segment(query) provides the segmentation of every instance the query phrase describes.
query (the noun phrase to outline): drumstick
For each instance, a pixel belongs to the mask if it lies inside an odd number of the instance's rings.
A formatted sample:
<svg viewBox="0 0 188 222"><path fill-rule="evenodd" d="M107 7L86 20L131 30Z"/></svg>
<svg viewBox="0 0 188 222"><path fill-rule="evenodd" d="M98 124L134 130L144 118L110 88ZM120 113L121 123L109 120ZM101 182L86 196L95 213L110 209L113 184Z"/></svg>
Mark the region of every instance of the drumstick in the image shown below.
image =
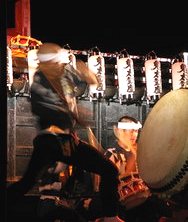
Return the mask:
<svg viewBox="0 0 188 222"><path fill-rule="evenodd" d="M89 143L93 146L99 151L103 153L104 152L104 148L102 146L97 140L97 139L92 131L90 127L87 127L87 132Z"/></svg>

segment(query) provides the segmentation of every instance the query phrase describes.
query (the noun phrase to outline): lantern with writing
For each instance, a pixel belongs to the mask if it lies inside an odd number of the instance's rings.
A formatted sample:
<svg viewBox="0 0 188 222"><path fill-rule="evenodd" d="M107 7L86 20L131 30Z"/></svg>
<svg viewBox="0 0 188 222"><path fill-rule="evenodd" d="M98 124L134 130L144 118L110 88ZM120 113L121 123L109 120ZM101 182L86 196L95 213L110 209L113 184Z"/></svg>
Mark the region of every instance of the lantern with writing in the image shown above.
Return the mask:
<svg viewBox="0 0 188 222"><path fill-rule="evenodd" d="M29 85L31 88L31 84L33 83L33 77L35 73L38 68L38 61L39 63L37 55L38 49L31 49L33 50L29 50L27 55L28 65L28 73Z"/></svg>
<svg viewBox="0 0 188 222"><path fill-rule="evenodd" d="M118 85L119 99L121 104L122 99L133 99L133 94L135 90L135 86L134 69L133 60L129 57L121 58L117 57L117 69L118 81Z"/></svg>
<svg viewBox="0 0 188 222"><path fill-rule="evenodd" d="M105 62L104 57L99 54L100 55L93 55L89 57L88 58L88 68L95 73L98 80L98 85L90 85L89 90L89 92L90 98L97 97L97 98L103 96L104 94L104 90L106 89L105 72Z"/></svg>
<svg viewBox="0 0 188 222"><path fill-rule="evenodd" d="M10 91L11 89L11 87L13 83L13 72L12 57L12 53L11 49L7 46L7 86Z"/></svg>
<svg viewBox="0 0 188 222"><path fill-rule="evenodd" d="M69 64L73 66L75 70L76 68L76 56L70 51L68 54Z"/></svg>
<svg viewBox="0 0 188 222"><path fill-rule="evenodd" d="M186 88L188 85L188 73L186 65L183 61L174 61L176 62L172 63L171 67L172 73L172 89L174 90L182 88Z"/></svg>
<svg viewBox="0 0 188 222"><path fill-rule="evenodd" d="M84 94L86 90L87 84L83 83L78 84L75 88L74 87L76 97L79 98L81 98ZM71 49L68 53L68 65L69 63L72 67L73 66L74 69L77 69L78 68L77 65L76 57Z"/></svg>
<svg viewBox="0 0 188 222"><path fill-rule="evenodd" d="M147 99L152 100L152 99L155 100L159 98L160 98L162 91L162 87L161 70L161 65L160 61L156 58L154 59L149 59L145 61L144 65L146 81Z"/></svg>

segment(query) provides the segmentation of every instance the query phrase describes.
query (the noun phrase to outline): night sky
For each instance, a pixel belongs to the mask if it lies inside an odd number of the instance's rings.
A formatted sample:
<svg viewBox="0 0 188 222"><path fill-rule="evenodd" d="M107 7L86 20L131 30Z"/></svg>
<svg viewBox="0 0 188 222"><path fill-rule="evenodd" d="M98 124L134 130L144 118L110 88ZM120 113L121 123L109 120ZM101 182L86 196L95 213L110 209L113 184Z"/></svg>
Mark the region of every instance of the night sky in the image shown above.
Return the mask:
<svg viewBox="0 0 188 222"><path fill-rule="evenodd" d="M62 46L68 44L73 50L88 50L93 47L97 46L101 52L118 52L125 48L130 55L141 55L146 56L150 51L154 51L158 57L175 57L180 53L188 51L188 35L186 29L179 26L177 22L175 26L166 13L163 17L161 17L161 10L156 21L143 17L144 11L139 11L131 15L119 13L117 17L117 11L115 7L114 10L110 10L107 4L106 9L102 9L98 12L93 10L91 6L88 5L80 11L75 4L75 2L71 2L67 5L65 5L65 1L58 0L48 1L31 0L31 36L43 42L56 42ZM164 17L167 20L157 20L159 19Z"/></svg>

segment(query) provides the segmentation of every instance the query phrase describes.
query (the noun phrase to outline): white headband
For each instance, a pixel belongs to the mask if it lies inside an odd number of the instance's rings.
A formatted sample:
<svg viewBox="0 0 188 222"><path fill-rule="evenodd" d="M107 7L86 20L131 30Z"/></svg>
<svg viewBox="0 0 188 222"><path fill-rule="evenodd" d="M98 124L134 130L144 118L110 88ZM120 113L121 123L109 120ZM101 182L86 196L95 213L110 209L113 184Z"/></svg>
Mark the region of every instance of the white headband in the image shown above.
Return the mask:
<svg viewBox="0 0 188 222"><path fill-rule="evenodd" d="M38 53L38 58L40 62L45 62L50 61L64 63L68 63L70 62L69 58L69 54L68 50L62 49L61 49L56 53L48 53L42 54L44 53Z"/></svg>
<svg viewBox="0 0 188 222"><path fill-rule="evenodd" d="M118 122L118 128L121 129L128 129L126 130L132 129L137 130L141 128L142 128L142 126L140 122L138 120L138 123L132 122Z"/></svg>

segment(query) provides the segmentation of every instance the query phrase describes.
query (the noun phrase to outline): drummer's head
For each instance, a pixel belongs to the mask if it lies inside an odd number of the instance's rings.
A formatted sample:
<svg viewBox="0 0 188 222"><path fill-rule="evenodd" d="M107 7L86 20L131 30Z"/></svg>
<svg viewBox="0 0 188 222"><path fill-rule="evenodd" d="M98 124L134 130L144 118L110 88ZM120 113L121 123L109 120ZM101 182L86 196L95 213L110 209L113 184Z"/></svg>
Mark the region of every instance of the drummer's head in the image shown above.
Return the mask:
<svg viewBox="0 0 188 222"><path fill-rule="evenodd" d="M47 43L44 43L40 46L38 51L37 53L38 59L40 63L68 63L70 62L69 57L69 51L63 48L57 44L55 43L45 42Z"/></svg>
<svg viewBox="0 0 188 222"><path fill-rule="evenodd" d="M43 43L38 50L37 55L38 63L38 67L40 71L42 71L43 74L49 78L53 78L57 80L64 72L64 66L70 63L68 50L61 48L62 47L55 43L51 43L45 42L47 43Z"/></svg>
<svg viewBox="0 0 188 222"><path fill-rule="evenodd" d="M122 116L118 121L117 126L114 126L113 131L114 129L114 133L118 141L119 141L125 145L128 145L135 144L137 141L139 130L142 126L140 122L134 118L130 116L124 115L126 116Z"/></svg>

